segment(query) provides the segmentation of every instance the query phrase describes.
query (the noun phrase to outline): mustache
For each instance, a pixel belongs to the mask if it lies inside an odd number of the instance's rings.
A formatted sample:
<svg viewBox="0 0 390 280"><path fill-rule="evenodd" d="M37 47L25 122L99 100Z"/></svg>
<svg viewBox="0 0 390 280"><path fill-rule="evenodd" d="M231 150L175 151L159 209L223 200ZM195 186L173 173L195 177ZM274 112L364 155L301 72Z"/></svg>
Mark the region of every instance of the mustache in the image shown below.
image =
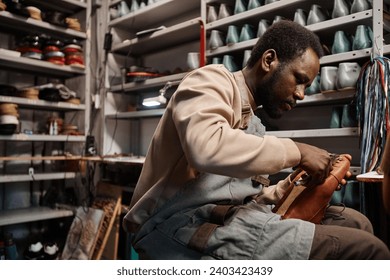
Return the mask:
<svg viewBox="0 0 390 280"><path fill-rule="evenodd" d="M289 101L291 100L284 102L288 104L289 105L290 105L291 108L295 108L297 106L297 102L295 100L293 101Z"/></svg>

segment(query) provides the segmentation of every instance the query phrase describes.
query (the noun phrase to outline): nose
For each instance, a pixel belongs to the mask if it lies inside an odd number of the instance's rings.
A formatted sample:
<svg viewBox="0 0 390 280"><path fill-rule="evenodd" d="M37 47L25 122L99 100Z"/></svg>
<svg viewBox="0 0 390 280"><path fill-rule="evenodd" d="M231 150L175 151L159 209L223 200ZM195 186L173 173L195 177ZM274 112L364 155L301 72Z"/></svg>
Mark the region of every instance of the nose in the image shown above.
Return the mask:
<svg viewBox="0 0 390 280"><path fill-rule="evenodd" d="M296 88L295 92L294 93L294 98L299 100L303 100L304 99L305 91L305 86L303 85L298 85Z"/></svg>

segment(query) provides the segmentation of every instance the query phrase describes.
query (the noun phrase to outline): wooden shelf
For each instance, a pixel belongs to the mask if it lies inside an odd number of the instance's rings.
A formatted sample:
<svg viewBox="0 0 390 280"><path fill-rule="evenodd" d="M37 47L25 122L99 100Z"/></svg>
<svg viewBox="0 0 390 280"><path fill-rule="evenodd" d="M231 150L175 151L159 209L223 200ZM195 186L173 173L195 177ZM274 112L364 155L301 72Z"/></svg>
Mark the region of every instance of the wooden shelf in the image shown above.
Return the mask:
<svg viewBox="0 0 390 280"><path fill-rule="evenodd" d="M126 83L122 85L115 85L111 87L110 91L119 93L120 92L134 92L141 91L145 89L149 89L158 87L162 87L168 82L178 81L183 79L182 78L189 72L185 72L183 73L175 74L146 80L141 82L136 82Z"/></svg>
<svg viewBox="0 0 390 280"><path fill-rule="evenodd" d="M320 105L337 103L351 100L354 96L356 92L356 88L350 88L346 89L331 91L324 93L318 93L310 95L305 95L305 97L303 100L299 100L297 103L298 106L309 106L321 104Z"/></svg>
<svg viewBox="0 0 390 280"><path fill-rule="evenodd" d="M57 161L76 160L80 160L85 159L85 157L79 156L75 156L71 155L67 156L68 155L65 155L61 156L6 156L0 157L0 161L32 161L51 160Z"/></svg>
<svg viewBox="0 0 390 280"><path fill-rule="evenodd" d="M143 156L138 156L140 157L135 156L129 157L123 156L117 157L115 156L111 157L107 156L107 157L102 158L102 162L105 163L110 163L117 164L115 163L123 164L136 165L143 164L145 160L145 157Z"/></svg>
<svg viewBox="0 0 390 280"><path fill-rule="evenodd" d="M359 166L350 166L349 172L350 171L352 175L350 176L355 176L355 177L359 175L361 172L361 167ZM280 173L286 173L288 174L293 172L294 170L291 168L288 168L281 170Z"/></svg>
<svg viewBox="0 0 390 280"><path fill-rule="evenodd" d="M59 172L57 173L38 173L31 175L26 174L26 175L17 174L11 175L0 175L0 183L6 183L23 182L38 181L57 180L72 179L76 178L76 173L72 172Z"/></svg>
<svg viewBox="0 0 390 280"><path fill-rule="evenodd" d="M57 65L50 62L23 57L17 57L6 55L0 53L0 66L7 69L20 72L29 73L36 75L42 75L54 77L69 78L77 76L85 75L85 70L80 68L64 65Z"/></svg>
<svg viewBox="0 0 390 280"><path fill-rule="evenodd" d="M87 8L87 3L85 2L74 0L63 0L49 1L33 0L29 0L28 2L37 6L48 9L53 9L57 11L68 13L75 13Z"/></svg>
<svg viewBox="0 0 390 280"><path fill-rule="evenodd" d="M1 96L0 94L0 102L12 103L20 105L19 106L19 107L35 109L45 110L49 110L74 111L81 111L86 109L86 106L83 104L74 104L67 102L53 102L42 100L23 98L19 97L5 96Z"/></svg>
<svg viewBox="0 0 390 280"><path fill-rule="evenodd" d="M155 32L149 35L142 36L138 38L127 39L120 43L113 45L112 52L124 55L128 55L135 56L155 52L171 47L200 39L200 28L201 18L195 18L161 30Z"/></svg>
<svg viewBox="0 0 390 280"><path fill-rule="evenodd" d="M156 117L161 117L163 114L165 110L166 109L149 109L151 110L147 110L132 112L125 112L113 114L106 115L107 118L114 119L135 119L139 118Z"/></svg>
<svg viewBox="0 0 390 280"><path fill-rule="evenodd" d="M273 3L261 6L260 7L237 14L218 20L211 22L206 24L206 30L217 29L223 31L227 30L228 25L234 24L237 25L243 25L244 23L248 23L257 24L259 19L264 18L273 19L275 15L279 15L286 18L291 18L297 8L301 8L309 11L312 1L306 0L282 0ZM327 2L323 4L328 5Z"/></svg>
<svg viewBox="0 0 390 280"><path fill-rule="evenodd" d="M19 31L26 32L26 30L32 30L38 33L48 33L52 35L55 35L61 38L76 38L85 40L87 37L86 33L67 28L62 27L51 24L47 22L36 20L32 18L27 18L17 15L11 13L6 11L0 11L0 24L2 27L3 31ZM3 28L7 28L6 30Z"/></svg>
<svg viewBox="0 0 390 280"><path fill-rule="evenodd" d="M296 130L274 131L267 131L266 135L271 135L282 138L314 138L337 137L347 137L345 136L355 137L359 135L358 127L350 127L352 128L319 129L312 129Z"/></svg>
<svg viewBox="0 0 390 280"><path fill-rule="evenodd" d="M110 27L116 27L135 32L140 31L146 29L150 27L156 27L152 25L160 23L165 20L169 20L179 14L183 14L190 11L200 8L200 1L183 1L165 0L161 0L138 10L122 17L112 20L109 24Z"/></svg>
<svg viewBox="0 0 390 280"><path fill-rule="evenodd" d="M357 175L357 180L361 182L375 183L379 183L383 182L384 176L383 174L379 174L379 173L375 171L371 171L366 173Z"/></svg>
<svg viewBox="0 0 390 280"><path fill-rule="evenodd" d="M84 142L85 140L85 136L61 135L38 135L18 134L14 134L12 135L0 135L0 140L7 141L34 141L32 142L39 141L43 141L62 142Z"/></svg>
<svg viewBox="0 0 390 280"><path fill-rule="evenodd" d="M54 209L47 207L30 207L32 208L27 208L8 210L4 210L0 211L0 226L2 226L23 223L37 221L67 217L73 216L73 212L69 210L64 210Z"/></svg>
<svg viewBox="0 0 390 280"><path fill-rule="evenodd" d="M372 18L373 14L372 9L364 11L328 20L307 26L308 29L318 34L320 37L332 35L337 31L341 29L354 35L355 33L356 27L358 24L362 24L370 26L372 25Z"/></svg>

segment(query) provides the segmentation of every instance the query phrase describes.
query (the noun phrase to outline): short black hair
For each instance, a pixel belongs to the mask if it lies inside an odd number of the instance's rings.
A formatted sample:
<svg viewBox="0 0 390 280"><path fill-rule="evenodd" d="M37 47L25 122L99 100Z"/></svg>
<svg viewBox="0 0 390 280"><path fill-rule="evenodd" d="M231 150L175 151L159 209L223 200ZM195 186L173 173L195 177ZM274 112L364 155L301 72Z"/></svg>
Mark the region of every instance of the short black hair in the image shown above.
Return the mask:
<svg viewBox="0 0 390 280"><path fill-rule="evenodd" d="M283 63L293 60L303 54L308 48L312 48L320 59L324 55L324 51L317 35L305 27L299 24L289 20L281 20L271 25L266 31L258 40L252 51L251 56L246 64L250 69L255 65L265 51L269 49L273 49L275 50L279 60Z"/></svg>

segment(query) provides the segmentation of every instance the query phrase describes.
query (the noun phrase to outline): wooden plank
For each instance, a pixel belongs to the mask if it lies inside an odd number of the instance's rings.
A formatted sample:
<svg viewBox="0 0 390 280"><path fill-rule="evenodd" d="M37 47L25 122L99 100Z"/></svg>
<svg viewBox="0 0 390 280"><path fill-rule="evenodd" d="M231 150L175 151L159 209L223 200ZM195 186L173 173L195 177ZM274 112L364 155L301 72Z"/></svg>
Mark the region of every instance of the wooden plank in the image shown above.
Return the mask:
<svg viewBox="0 0 390 280"><path fill-rule="evenodd" d="M108 260L116 260L118 255L119 235L120 226L121 226L120 220L120 216L118 213L115 218L115 221L112 227L107 240L107 243L105 244L103 252L101 256L101 259Z"/></svg>
<svg viewBox="0 0 390 280"><path fill-rule="evenodd" d="M99 233L96 247L93 254L92 259L100 260L105 252L105 256L111 256L112 259L116 259L117 253L117 247L119 235L119 231L118 218L121 213L122 191L122 187L102 182L99 182L97 188L97 193L94 205L94 207L101 205L103 209L102 210L106 212L106 216L104 221ZM111 202L115 201L115 205L111 214L110 212L110 205L104 206L104 200ZM109 240L111 236L113 240Z"/></svg>

